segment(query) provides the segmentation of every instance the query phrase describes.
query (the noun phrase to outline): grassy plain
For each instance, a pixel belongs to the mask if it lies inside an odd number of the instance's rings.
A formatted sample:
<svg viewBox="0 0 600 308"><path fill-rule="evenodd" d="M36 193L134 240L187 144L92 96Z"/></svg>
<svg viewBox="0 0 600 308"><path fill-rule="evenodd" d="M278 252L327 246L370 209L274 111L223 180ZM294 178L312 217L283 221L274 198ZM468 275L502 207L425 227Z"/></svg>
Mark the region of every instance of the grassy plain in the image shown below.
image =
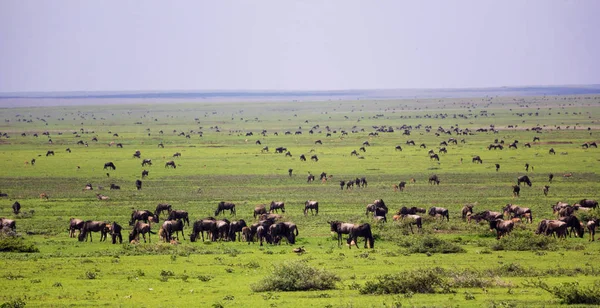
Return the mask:
<svg viewBox="0 0 600 308"><path fill-rule="evenodd" d="M478 306L539 306L560 304L559 298L529 283L539 277L552 286L575 280L585 286L597 280L600 249L597 242L589 243L587 237L551 242L551 249L518 251L496 250L497 241L486 225L467 224L460 219L460 210L465 203L477 203L476 210L499 210L509 202L533 209L534 225L542 218L553 217L550 205L562 200L572 204L583 198L597 199L600 190L599 153L597 148L582 149L581 143L599 140L600 99L596 96L550 97L505 97L462 99L300 102L290 103L209 103L20 108L0 109L0 132L11 136L0 138L0 190L10 196L0 200L0 216L17 220L17 230L25 240L40 249L39 253L0 253L1 303L22 299L29 306L63 306L220 307L304 307L309 305L317 307ZM219 200L237 203L238 217L253 223L253 206L275 200L286 201L286 219L298 224L300 232L297 245L263 246L241 242L191 243L187 240L176 246L160 243L154 235L152 243L111 245L94 236L94 242L80 242L67 236L68 218L115 221L126 227L132 209L154 209L160 201L188 211L193 221L213 214ZM454 287L451 294L363 295L357 290L380 275L434 267L455 271L473 271L496 281L488 287ZM335 290L299 292L252 292L250 286L269 274L274 265L291 260L303 260L313 267L328 269L342 278ZM425 218L423 234L410 234L406 226L391 221L379 226L365 216L365 205L381 197L393 212L403 206L441 206L450 209L450 223ZM328 219L371 223L375 226L376 241L374 250L340 248L329 232ZM443 254L409 253L406 242L432 236L464 247L465 253ZM439 162L430 160L426 152L451 137L466 141L448 147ZM527 174L532 178L533 187L523 187L519 199L511 196L517 176ZM340 190L339 181L365 176L369 187ZM519 149L487 150L487 146L497 138L509 143L519 139ZM304 200L319 200L319 216L302 215ZM447 130L455 127L472 129L473 135L435 135L439 126ZM328 182L306 183L308 172L318 176L322 171L334 176ZM155 165L142 168L140 159L131 157L137 149ZM394 192L391 185L414 178L404 192ZM395 132L369 136L376 126L394 127ZM138 192L134 183L144 169L151 171ZM535 225L518 226L515 236L532 233ZM349 153L360 148L365 140L371 144L358 159ZM299 161L300 154L318 154L319 162ZM24 214L12 215L11 204L18 200L22 205ZM442 179L439 186L428 185L427 178L434 173ZM273 153L277 146L288 147L293 157ZM102 170L104 162L113 161L117 170ZM413 126L410 136L402 135L401 125ZM304 246L306 253L299 256L291 251L296 246ZM109 195L110 201L97 201L94 193ZM178 168L164 168L165 161L174 159ZM474 131L494 125L498 133ZM470 162L474 154L482 157L483 165ZM543 185L551 185L548 197L541 194ZM120 191L107 190L112 182L122 187ZM85 183L92 183L96 190L82 191ZM50 200L40 200L40 193L48 193ZM554 182L548 183L549 173L555 174ZM123 148L107 145L112 142L123 144ZM55 156L45 156L47 150L54 150ZM542 126L541 134L529 129ZM411 138L418 146L404 144ZM267 153L260 152L265 145L271 150ZM35 166L24 163L36 158ZM90 146L76 145L80 139ZM182 153L180 158L171 157L176 152ZM534 167L525 171L525 162ZM325 137L329 126L332 137ZM502 165L496 173L494 163ZM547 154L554 147L556 155Z"/></svg>

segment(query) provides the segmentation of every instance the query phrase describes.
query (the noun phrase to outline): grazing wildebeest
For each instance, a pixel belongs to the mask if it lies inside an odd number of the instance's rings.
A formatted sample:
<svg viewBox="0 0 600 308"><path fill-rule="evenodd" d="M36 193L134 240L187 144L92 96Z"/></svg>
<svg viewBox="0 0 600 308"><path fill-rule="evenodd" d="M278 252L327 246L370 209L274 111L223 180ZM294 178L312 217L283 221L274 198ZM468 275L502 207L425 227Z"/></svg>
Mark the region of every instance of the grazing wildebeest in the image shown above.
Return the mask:
<svg viewBox="0 0 600 308"><path fill-rule="evenodd" d="M318 162L318 158L317 155L312 155L311 158L312 161L317 162Z"/></svg>
<svg viewBox="0 0 600 308"><path fill-rule="evenodd" d="M503 213L499 212L495 212L487 210L482 212L481 212L468 216L468 221L475 220L478 224L481 220L485 220L489 222L493 220L503 219Z"/></svg>
<svg viewBox="0 0 600 308"><path fill-rule="evenodd" d="M223 219L215 221L216 225L216 240L228 240L230 224L230 221L224 218ZM213 235L214 240L215 239L215 235Z"/></svg>
<svg viewBox="0 0 600 308"><path fill-rule="evenodd" d="M167 220L174 220L181 219L185 222L186 222L189 227L189 223L188 212L184 210L171 210L169 213Z"/></svg>
<svg viewBox="0 0 600 308"><path fill-rule="evenodd" d="M415 143L413 140L409 140L405 142L407 143L405 144L409 145L413 145L414 147Z"/></svg>
<svg viewBox="0 0 600 308"><path fill-rule="evenodd" d="M138 150L137 149L133 155L134 158L141 158L141 152Z"/></svg>
<svg viewBox="0 0 600 308"><path fill-rule="evenodd" d="M551 183L553 179L554 175L553 174L549 174L549 182Z"/></svg>
<svg viewBox="0 0 600 308"><path fill-rule="evenodd" d="M315 180L315 176L311 174L309 174L307 178L307 183L309 183Z"/></svg>
<svg viewBox="0 0 600 308"><path fill-rule="evenodd" d="M299 234L298 229L296 224L292 222L282 222L288 226L290 233L292 233L296 236L300 235Z"/></svg>
<svg viewBox="0 0 600 308"><path fill-rule="evenodd" d="M360 180L360 186L364 188L365 186L366 188L368 184L366 178L366 177L361 177ZM358 187L358 183L357 181L357 185Z"/></svg>
<svg viewBox="0 0 600 308"><path fill-rule="evenodd" d="M567 225L565 222L557 220L548 220L546 223L546 227L544 231L545 234L548 235L552 234L554 236L558 238L566 238L567 229Z"/></svg>
<svg viewBox="0 0 600 308"><path fill-rule="evenodd" d="M358 237L364 237L365 241L364 249L368 247L372 249L374 248L374 239L371 230L370 224L367 223L359 225L355 225L351 230L347 242L349 244L349 248L351 248L353 244L358 248L357 241Z"/></svg>
<svg viewBox="0 0 600 308"><path fill-rule="evenodd" d="M348 223L344 223L340 221L328 221L328 224L329 222L331 228L331 232L336 232L338 237L338 246L340 246L342 242L342 234L350 234L354 226L354 224Z"/></svg>
<svg viewBox="0 0 600 308"><path fill-rule="evenodd" d="M275 149L276 153L283 153L288 150L286 149L288 148L283 147L278 147Z"/></svg>
<svg viewBox="0 0 600 308"><path fill-rule="evenodd" d="M231 215L236 215L235 204L228 202L226 202L222 201L218 203L218 206L215 212L215 216L216 216L220 215L218 214L226 210L230 210Z"/></svg>
<svg viewBox="0 0 600 308"><path fill-rule="evenodd" d="M174 232L177 240L179 240L178 236L179 232L181 232L183 239L184 240L185 240L184 231L183 232L184 225L183 221L180 219L176 219L178 220L168 220L164 221L161 227L163 231L164 237L165 242L170 242Z"/></svg>
<svg viewBox="0 0 600 308"><path fill-rule="evenodd" d="M31 165L34 166L36 161L37 160L33 159L31 161Z"/></svg>
<svg viewBox="0 0 600 308"><path fill-rule="evenodd" d="M237 221L232 221L229 226L229 231L228 236L229 240L234 241L236 240L236 233L237 235L238 241L241 241L241 233L243 228L247 227L247 226L246 222L242 219L241 219Z"/></svg>
<svg viewBox="0 0 600 308"><path fill-rule="evenodd" d="M15 215L19 214L19 213L21 209L21 204L17 201L15 201L12 206L13 212Z"/></svg>
<svg viewBox="0 0 600 308"><path fill-rule="evenodd" d="M438 176L434 174L435 175L430 176L429 179L429 184L435 184L439 185L440 181Z"/></svg>
<svg viewBox="0 0 600 308"><path fill-rule="evenodd" d="M262 153L267 152L269 152L269 150L268 146L266 146L262 148L261 151Z"/></svg>
<svg viewBox="0 0 600 308"><path fill-rule="evenodd" d="M311 212L311 214L318 215L319 208L318 210L319 205L317 201L311 200L307 200L305 203L304 215L307 215L309 208ZM313 209L315 212L317 213L313 213Z"/></svg>
<svg viewBox="0 0 600 308"><path fill-rule="evenodd" d="M395 148L396 151L402 151L402 147L399 145L398 144Z"/></svg>
<svg viewBox="0 0 600 308"><path fill-rule="evenodd" d="M150 234L156 234L155 232L151 231L151 225L148 223L144 223L138 220L135 224L133 229L129 236L129 242L133 241L134 240L139 240L139 235L141 234L144 240L145 243L146 241L146 237L145 235L147 232L148 236L148 241L151 242L151 239Z"/></svg>
<svg viewBox="0 0 600 308"><path fill-rule="evenodd" d="M355 150L354 150L349 154L352 156L358 156L359 155L357 151Z"/></svg>
<svg viewBox="0 0 600 308"><path fill-rule="evenodd" d="M165 165L165 168L170 167L174 168L175 170L176 166L176 165L174 161L167 161Z"/></svg>
<svg viewBox="0 0 600 308"><path fill-rule="evenodd" d="M550 186L546 185L545 185L543 189L543 192L546 197L548 195Z"/></svg>
<svg viewBox="0 0 600 308"><path fill-rule="evenodd" d="M552 148L550 148L549 153L550 154L551 154L555 155L556 153L554 149Z"/></svg>
<svg viewBox="0 0 600 308"><path fill-rule="evenodd" d="M51 155L54 156L54 151L50 150L48 152L47 150L46 156L47 156Z"/></svg>
<svg viewBox="0 0 600 308"><path fill-rule="evenodd" d="M496 172L498 172L500 168L500 164L496 163L495 165L496 169Z"/></svg>
<svg viewBox="0 0 600 308"><path fill-rule="evenodd" d="M284 212L285 214L285 205L283 201L272 201L270 204L270 208L269 213L278 212L278 210L281 210L283 214Z"/></svg>
<svg viewBox="0 0 600 308"><path fill-rule="evenodd" d="M438 216L438 215L442 217L442 221L444 217L446 217L448 222L449 220L449 213L448 209L440 207L431 207L428 212L428 215L433 216L433 217Z"/></svg>
<svg viewBox="0 0 600 308"><path fill-rule="evenodd" d="M293 169L290 168L289 170L288 168L288 173L291 178L293 172Z"/></svg>
<svg viewBox="0 0 600 308"><path fill-rule="evenodd" d="M341 190L343 190L346 183L343 179L341 182L340 180L340 186Z"/></svg>
<svg viewBox="0 0 600 308"><path fill-rule="evenodd" d="M142 188L142 181L138 179L137 179L135 183L135 185L137 189L137 190L141 190Z"/></svg>
<svg viewBox="0 0 600 308"><path fill-rule="evenodd" d="M366 152L366 148L365 147L361 147L360 146L359 151Z"/></svg>
<svg viewBox="0 0 600 308"><path fill-rule="evenodd" d="M113 183L110 184L110 189L113 190L120 190L120 186Z"/></svg>
<svg viewBox="0 0 600 308"><path fill-rule="evenodd" d="M141 164L143 166L150 165L151 167L152 163L151 159L144 159Z"/></svg>
<svg viewBox="0 0 600 308"><path fill-rule="evenodd" d="M423 208L421 208L413 207L409 208L405 206L404 206L395 214L400 215L413 215L417 213L424 213L427 211Z"/></svg>
<svg viewBox="0 0 600 308"><path fill-rule="evenodd" d="M518 185L514 185L513 188L513 196L515 197L519 197L520 195L520 186Z"/></svg>
<svg viewBox="0 0 600 308"><path fill-rule="evenodd" d="M423 142L420 146L420 148L421 148L425 149L426 147L426 146Z"/></svg>
<svg viewBox="0 0 600 308"><path fill-rule="evenodd" d="M97 199L103 201L109 200L111 198L109 197L104 195L97 193L99 194L96 194Z"/></svg>
<svg viewBox="0 0 600 308"><path fill-rule="evenodd" d="M492 230L496 230L497 234L497 238L498 240L503 236L509 234L512 230L514 226L514 222L511 220L505 220L499 219L497 220L493 220L489 222L491 231Z"/></svg>
<svg viewBox="0 0 600 308"><path fill-rule="evenodd" d="M586 226L590 235L590 241L595 241L595 233L598 222L594 219L592 219L587 222Z"/></svg>
<svg viewBox="0 0 600 308"><path fill-rule="evenodd" d="M544 219L538 223L538 227L536 229L535 234L542 234L547 235L546 232L547 225L550 220Z"/></svg>
<svg viewBox="0 0 600 308"><path fill-rule="evenodd" d="M596 200L588 199L581 199L578 204L582 207L587 208L594 208L594 209L598 207L598 203Z"/></svg>
<svg viewBox="0 0 600 308"><path fill-rule="evenodd" d="M522 175L524 176L519 176L517 179L517 184L520 186L521 183L525 183L529 186L531 187L532 185L531 181L527 175Z"/></svg>
<svg viewBox="0 0 600 308"><path fill-rule="evenodd" d="M132 226L137 221L143 221L147 223L147 222L151 220L153 222L158 223L159 221L158 216L152 213L151 211L147 210L134 210L131 215L131 220L129 221L129 225Z"/></svg>
<svg viewBox="0 0 600 308"><path fill-rule="evenodd" d="M438 154L430 154L430 159L434 159L438 161L439 161L439 157Z"/></svg>
<svg viewBox="0 0 600 308"><path fill-rule="evenodd" d="M475 156L472 158L472 162L474 163L478 163L482 164L482 158L481 160L480 156Z"/></svg>
<svg viewBox="0 0 600 308"><path fill-rule="evenodd" d="M1 193L0 191L0 197L8 197L8 194L6 193Z"/></svg>
<svg viewBox="0 0 600 308"><path fill-rule="evenodd" d="M306 158L304 154L301 154L300 157L300 161L306 161Z"/></svg>
<svg viewBox="0 0 600 308"><path fill-rule="evenodd" d="M439 147L439 153L443 153L447 154L447 149L445 147L441 147L440 149Z"/></svg>
<svg viewBox="0 0 600 308"><path fill-rule="evenodd" d="M181 153L179 152L175 152L177 153L174 153L172 157L181 157Z"/></svg>
<svg viewBox="0 0 600 308"><path fill-rule="evenodd" d="M159 203L156 207L154 214L155 216L159 217L162 212L165 212L170 213L172 209L172 207L170 204L166 203Z"/></svg>
<svg viewBox="0 0 600 308"><path fill-rule="evenodd" d="M416 225L419 231L422 231L422 217L418 215L410 214L406 214L404 215L400 215L402 221L406 223L409 227L411 231L412 234L414 234L412 227L413 224Z"/></svg>
<svg viewBox="0 0 600 308"><path fill-rule="evenodd" d="M269 226L268 231L269 232L273 242L273 244L279 244L282 238L286 238L288 244L295 244L295 234L290 229L288 224L281 222L280 223L276 223Z"/></svg>
<svg viewBox="0 0 600 308"><path fill-rule="evenodd" d="M526 218L526 222L532 223L533 218L532 217L532 213L530 209L530 208L525 207L521 207L517 205L509 204L507 204L503 209L504 214L512 218L515 217L519 218L524 217Z"/></svg>
<svg viewBox="0 0 600 308"><path fill-rule="evenodd" d="M254 210L253 217L254 215L254 218L263 214L267 214L266 207L264 204L260 204L262 205L257 205Z"/></svg>
<svg viewBox="0 0 600 308"><path fill-rule="evenodd" d="M149 175L149 171L147 170L143 170L141 176L143 178L144 178Z"/></svg>
<svg viewBox="0 0 600 308"><path fill-rule="evenodd" d="M15 220L13 220L2 217L1 219L0 217L0 230L10 230L15 231L16 229L16 224Z"/></svg>
<svg viewBox="0 0 600 308"><path fill-rule="evenodd" d="M122 228L118 223L114 222L112 224L108 224L107 226L108 230L107 231L109 235L110 233L112 240L112 244L117 244L117 238L120 244L122 243Z"/></svg>
<svg viewBox="0 0 600 308"><path fill-rule="evenodd" d="M285 154L286 157L292 157L292 155L290 151L287 151Z"/></svg>
<svg viewBox="0 0 600 308"><path fill-rule="evenodd" d="M119 148L123 148L123 144L122 143L118 143L115 145Z"/></svg>
<svg viewBox="0 0 600 308"><path fill-rule="evenodd" d="M509 145L509 149L512 148L517 149L517 144L516 143L512 143L510 144Z"/></svg>
<svg viewBox="0 0 600 308"><path fill-rule="evenodd" d="M107 235L106 232L106 222L100 221L94 221L88 220L90 221L85 221L82 228L78 238L79 241L87 241L88 235L91 243L93 241L92 236L92 232L100 232L101 236L100 241L101 241L105 240Z"/></svg>
<svg viewBox="0 0 600 308"><path fill-rule="evenodd" d="M322 141L321 140L317 140L316 142L315 140L315 144L321 144L322 146Z"/></svg>
<svg viewBox="0 0 600 308"><path fill-rule="evenodd" d="M207 238L210 234L210 241L216 241L217 237L217 229L216 220L211 217L206 217L208 218L201 219L195 222L193 226L193 230L190 236L190 241L195 242L198 237L199 233L200 233L202 237L202 241L204 241L204 232L207 231Z"/></svg>
<svg viewBox="0 0 600 308"><path fill-rule="evenodd" d="M401 181L397 186L397 189L401 191L403 191L404 190L406 186L406 182L405 181Z"/></svg>
<svg viewBox="0 0 600 308"><path fill-rule="evenodd" d="M162 142L158 144L158 147L163 148L164 148L164 146Z"/></svg>
<svg viewBox="0 0 600 308"><path fill-rule="evenodd" d="M87 183L84 188L83 190L82 188L83 191L88 190L93 190L93 187L91 183Z"/></svg>
<svg viewBox="0 0 600 308"><path fill-rule="evenodd" d="M69 153L71 153L71 149L69 148L68 147L65 151Z"/></svg>
<svg viewBox="0 0 600 308"><path fill-rule="evenodd" d="M462 213L462 219L465 220L467 219L467 217L472 215L473 213L473 207L476 205L472 204L467 204L465 205L464 205L461 211Z"/></svg>
<svg viewBox="0 0 600 308"><path fill-rule="evenodd" d="M110 169L115 170L116 168L116 167L113 162L108 162L104 164L104 168L102 169Z"/></svg>
<svg viewBox="0 0 600 308"><path fill-rule="evenodd" d="M570 238L574 232L577 237L583 238L584 233L584 229L582 224L576 216L572 215L568 216L559 218L559 220L566 223L568 231L567 232Z"/></svg>
<svg viewBox="0 0 600 308"><path fill-rule="evenodd" d="M69 237L74 238L75 236L75 230L79 230L80 235L84 224L84 221L80 219L72 218L70 218L69 229Z"/></svg>

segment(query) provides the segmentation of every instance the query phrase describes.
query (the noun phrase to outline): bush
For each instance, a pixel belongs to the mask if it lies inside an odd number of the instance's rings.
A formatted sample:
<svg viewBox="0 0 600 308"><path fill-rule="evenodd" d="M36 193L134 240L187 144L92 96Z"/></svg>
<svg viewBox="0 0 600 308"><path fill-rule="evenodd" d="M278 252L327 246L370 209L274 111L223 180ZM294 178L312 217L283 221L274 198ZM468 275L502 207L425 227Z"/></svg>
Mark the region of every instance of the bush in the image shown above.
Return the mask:
<svg viewBox="0 0 600 308"><path fill-rule="evenodd" d="M460 246L456 244L431 235L426 235L421 237L406 237L398 244L401 246L406 248L411 253L464 253L465 249Z"/></svg>
<svg viewBox="0 0 600 308"><path fill-rule="evenodd" d="M595 281L593 285L585 287L580 287L578 282L572 282L562 283L557 286L551 288L539 279L531 284L547 291L560 298L562 303L571 305L572 304L577 304L600 305L600 281Z"/></svg>
<svg viewBox="0 0 600 308"><path fill-rule="evenodd" d="M525 231L521 232L513 232L507 236L504 237L492 244L491 249L496 251L501 250L516 251L556 250L557 248L557 240L553 237L541 235L537 235L529 231Z"/></svg>
<svg viewBox="0 0 600 308"><path fill-rule="evenodd" d="M8 302L6 302L0 305L0 308L21 308L26 306L26 302L22 299L18 299Z"/></svg>
<svg viewBox="0 0 600 308"><path fill-rule="evenodd" d="M40 251L34 244L29 243L25 243L23 239L19 237L14 236L0 235L0 252L16 252L35 253Z"/></svg>
<svg viewBox="0 0 600 308"><path fill-rule="evenodd" d="M377 281L368 281L363 288L359 289L361 294L398 294L421 293L451 293L450 286L443 276L443 270L439 268L434 268L394 274L388 274L377 277Z"/></svg>
<svg viewBox="0 0 600 308"><path fill-rule="evenodd" d="M277 265L271 273L256 284L252 285L251 288L254 292L277 291L296 291L319 290L335 289L335 283L341 279L334 274L324 270L316 269L308 265L303 261L293 261Z"/></svg>

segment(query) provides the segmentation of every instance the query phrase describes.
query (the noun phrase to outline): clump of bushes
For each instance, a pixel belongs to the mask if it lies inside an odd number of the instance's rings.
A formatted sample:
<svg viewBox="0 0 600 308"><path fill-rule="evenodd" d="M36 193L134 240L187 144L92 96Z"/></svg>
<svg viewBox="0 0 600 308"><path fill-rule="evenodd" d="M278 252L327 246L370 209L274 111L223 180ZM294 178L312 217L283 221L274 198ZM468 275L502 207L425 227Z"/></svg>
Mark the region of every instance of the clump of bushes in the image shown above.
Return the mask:
<svg viewBox="0 0 600 308"><path fill-rule="evenodd" d="M558 246L557 240L551 236L537 235L529 231L519 232L515 231L510 234L493 243L491 246L492 250L524 251L549 250L556 250Z"/></svg>
<svg viewBox="0 0 600 308"><path fill-rule="evenodd" d="M0 252L16 252L35 253L40 251L34 244L30 243L26 243L22 238L18 236L0 232Z"/></svg>
<svg viewBox="0 0 600 308"><path fill-rule="evenodd" d="M555 296L559 298L563 304L577 304L600 305L600 281L595 281L591 286L580 286L578 282L570 282L562 283L554 287L550 287L545 283L538 279L538 281L531 284L553 294Z"/></svg>
<svg viewBox="0 0 600 308"><path fill-rule="evenodd" d="M421 237L406 237L399 241L399 245L406 248L410 253L464 253L465 249L457 244L440 238L435 236L430 235L426 235Z"/></svg>
<svg viewBox="0 0 600 308"><path fill-rule="evenodd" d="M439 268L426 269L394 274L379 275L375 281L368 281L360 290L360 294L399 294L422 293L451 293L450 285L444 275L444 271Z"/></svg>
<svg viewBox="0 0 600 308"><path fill-rule="evenodd" d="M250 287L255 292L278 291L295 291L322 290L335 289L335 283L341 279L336 275L327 271L314 268L310 266L304 261L299 260L284 263L276 266L270 275L267 276L257 283Z"/></svg>

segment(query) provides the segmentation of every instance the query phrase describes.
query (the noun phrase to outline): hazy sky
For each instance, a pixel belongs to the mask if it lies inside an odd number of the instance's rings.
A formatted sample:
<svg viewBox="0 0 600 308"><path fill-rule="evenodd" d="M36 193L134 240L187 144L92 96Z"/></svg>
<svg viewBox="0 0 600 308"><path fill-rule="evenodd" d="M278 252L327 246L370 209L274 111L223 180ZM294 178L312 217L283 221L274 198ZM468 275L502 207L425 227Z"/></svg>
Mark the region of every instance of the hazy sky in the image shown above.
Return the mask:
<svg viewBox="0 0 600 308"><path fill-rule="evenodd" d="M488 1L484 0L396 1L282 1L221 1L110 1L0 0L0 92L20 91L246 89L297 90L407 88L474 87L519 85L600 84L600 0L542 0Z"/></svg>

